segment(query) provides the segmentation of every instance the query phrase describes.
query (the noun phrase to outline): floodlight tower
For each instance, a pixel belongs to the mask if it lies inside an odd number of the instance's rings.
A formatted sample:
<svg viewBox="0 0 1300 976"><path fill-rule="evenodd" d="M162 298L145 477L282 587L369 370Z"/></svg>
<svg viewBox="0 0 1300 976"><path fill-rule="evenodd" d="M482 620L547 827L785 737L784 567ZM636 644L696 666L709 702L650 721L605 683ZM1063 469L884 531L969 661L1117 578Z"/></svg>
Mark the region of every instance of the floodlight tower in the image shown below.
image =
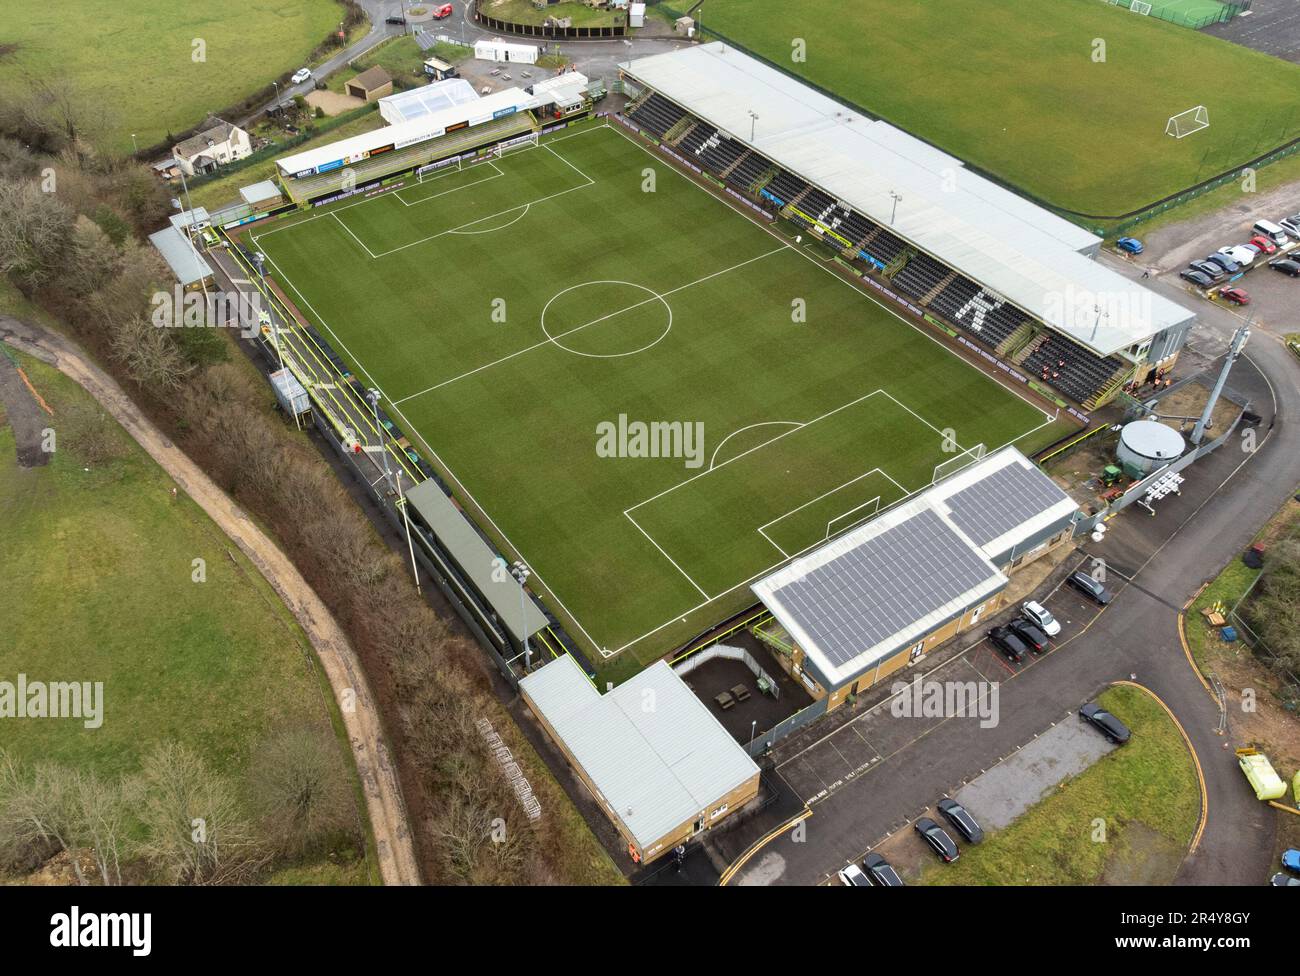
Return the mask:
<svg viewBox="0 0 1300 976"><path fill-rule="evenodd" d="M1224 387L1232 367L1240 355L1251 333L1248 321L1237 329L1232 338L1227 356L1202 414L1196 424L1190 437L1190 441L1194 446L1199 444L1209 423L1213 410Z"/></svg>

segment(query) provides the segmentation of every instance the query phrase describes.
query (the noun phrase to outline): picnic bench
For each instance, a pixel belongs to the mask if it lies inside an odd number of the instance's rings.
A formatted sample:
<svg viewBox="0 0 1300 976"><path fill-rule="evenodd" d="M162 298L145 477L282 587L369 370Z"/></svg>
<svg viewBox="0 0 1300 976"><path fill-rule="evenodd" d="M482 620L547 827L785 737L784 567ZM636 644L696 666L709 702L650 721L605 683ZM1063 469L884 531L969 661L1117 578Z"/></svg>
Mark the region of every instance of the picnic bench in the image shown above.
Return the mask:
<svg viewBox="0 0 1300 976"><path fill-rule="evenodd" d="M715 696L715 702L721 710L725 711L735 706L736 702L731 692L724 691Z"/></svg>
<svg viewBox="0 0 1300 976"><path fill-rule="evenodd" d="M734 697L737 702L742 702L748 700L751 696L750 692L744 684L739 684L730 688L730 694Z"/></svg>

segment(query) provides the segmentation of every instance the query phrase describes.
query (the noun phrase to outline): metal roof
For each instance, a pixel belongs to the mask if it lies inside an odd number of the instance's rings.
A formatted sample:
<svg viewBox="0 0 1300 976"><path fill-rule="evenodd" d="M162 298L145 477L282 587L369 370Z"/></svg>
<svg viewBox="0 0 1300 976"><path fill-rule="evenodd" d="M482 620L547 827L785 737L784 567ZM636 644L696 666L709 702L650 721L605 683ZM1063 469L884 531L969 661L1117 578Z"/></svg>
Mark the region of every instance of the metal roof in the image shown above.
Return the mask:
<svg viewBox="0 0 1300 976"><path fill-rule="evenodd" d="M660 660L605 695L598 693L573 657L564 654L521 680L521 690L552 729L602 798L613 810L643 850L682 824L708 812L719 799L760 772L756 764L665 661Z"/></svg>
<svg viewBox="0 0 1300 976"><path fill-rule="evenodd" d="M521 598L522 588L513 575L501 568L501 556L482 538L464 515L434 480L430 479L406 491L405 498L443 547L459 566L517 642L532 636L550 623L530 597Z"/></svg>
<svg viewBox="0 0 1300 976"><path fill-rule="evenodd" d="M455 106L476 101L480 97L470 82L458 77L446 79L416 88L386 96L378 100L381 116L392 124L424 117Z"/></svg>
<svg viewBox="0 0 1300 976"><path fill-rule="evenodd" d="M240 194L245 203L254 204L282 197L281 189L271 180L265 180L240 189Z"/></svg>
<svg viewBox="0 0 1300 976"><path fill-rule="evenodd" d="M1003 588L1009 581L991 560L1053 525L1069 521L1078 505L1016 449L1009 446L972 464L835 540L791 562L754 584L752 589L805 652L814 672L832 689L920 639Z"/></svg>
<svg viewBox="0 0 1300 976"><path fill-rule="evenodd" d="M189 286L212 275L212 269L198 253L190 241L176 227L170 227L149 235L149 239L182 285Z"/></svg>
<svg viewBox="0 0 1300 976"><path fill-rule="evenodd" d="M766 64L718 41L634 60L622 66L625 72L806 180L1101 355L1107 355L1194 319L1194 314L1085 256L1099 245L1096 236L965 168L963 162L882 121L872 120Z"/></svg>

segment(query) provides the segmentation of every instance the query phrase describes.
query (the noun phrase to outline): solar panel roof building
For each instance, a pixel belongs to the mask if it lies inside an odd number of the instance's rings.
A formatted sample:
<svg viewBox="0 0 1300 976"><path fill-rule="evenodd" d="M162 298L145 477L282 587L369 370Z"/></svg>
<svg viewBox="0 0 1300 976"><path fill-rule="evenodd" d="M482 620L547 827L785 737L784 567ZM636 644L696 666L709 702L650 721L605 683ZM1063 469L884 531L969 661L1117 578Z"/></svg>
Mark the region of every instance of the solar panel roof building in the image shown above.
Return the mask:
<svg viewBox="0 0 1300 976"><path fill-rule="evenodd" d="M961 161L885 122L865 116L772 67L719 41L632 60L620 66L626 75L661 94L834 197L1102 356L1134 346L1165 331L1186 332L1196 315L1091 259L1100 242L1095 235L967 169Z"/></svg>
<svg viewBox="0 0 1300 976"><path fill-rule="evenodd" d="M788 633L803 655L801 664L828 693L844 688L871 672L870 684L907 663L909 652L919 653L976 622L984 611L996 609L996 597L1008 584L1007 572L1020 555L1041 551L1068 538L1077 504L1019 452L1008 447L976 462L833 541L789 563L753 585L753 591Z"/></svg>
<svg viewBox="0 0 1300 976"><path fill-rule="evenodd" d="M520 691L642 860L650 860L735 811L757 793L759 772L755 763L666 662L660 660L606 694L599 693L573 658L565 654L521 679Z"/></svg>

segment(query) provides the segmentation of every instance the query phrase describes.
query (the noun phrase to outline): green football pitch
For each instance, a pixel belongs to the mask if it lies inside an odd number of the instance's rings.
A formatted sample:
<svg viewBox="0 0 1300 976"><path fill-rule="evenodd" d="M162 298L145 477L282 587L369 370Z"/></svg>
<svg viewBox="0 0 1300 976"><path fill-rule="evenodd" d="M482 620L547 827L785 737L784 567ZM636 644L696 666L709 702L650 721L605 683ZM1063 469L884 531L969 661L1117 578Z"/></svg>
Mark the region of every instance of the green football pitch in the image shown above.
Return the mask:
<svg viewBox="0 0 1300 976"><path fill-rule="evenodd" d="M730 208L616 127L592 122L550 141L460 170L443 171L389 193L272 223L253 237L285 289L363 379L381 389L388 409L447 478L457 498L509 555L525 559L544 598L579 641L606 657L624 651L648 661L753 601L747 584L765 571L932 482L936 466L982 443L989 450L1013 441L1028 452L1060 436L1069 426L958 357L826 267L821 256Z"/></svg>

